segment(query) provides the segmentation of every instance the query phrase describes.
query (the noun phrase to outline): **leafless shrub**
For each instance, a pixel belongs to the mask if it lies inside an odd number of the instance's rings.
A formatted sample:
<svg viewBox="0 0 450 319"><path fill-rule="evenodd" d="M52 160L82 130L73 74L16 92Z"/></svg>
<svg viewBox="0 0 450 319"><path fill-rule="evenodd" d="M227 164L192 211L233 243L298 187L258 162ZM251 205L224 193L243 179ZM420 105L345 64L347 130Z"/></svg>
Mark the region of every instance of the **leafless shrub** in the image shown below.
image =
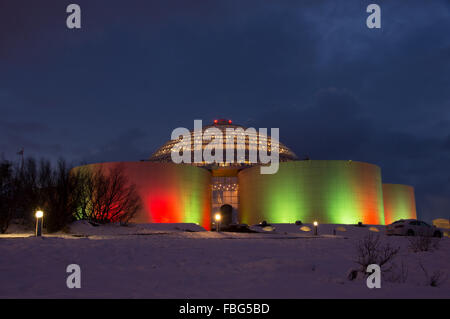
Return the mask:
<svg viewBox="0 0 450 319"><path fill-rule="evenodd" d="M359 270L354 269L350 269L347 273L347 279L351 281L356 279L358 276Z"/></svg>
<svg viewBox="0 0 450 319"><path fill-rule="evenodd" d="M393 247L388 243L382 243L379 235L375 235L371 233L365 236L363 240L359 241L357 245L357 258L355 261L360 267L360 271L366 274L366 270L368 265L372 264L376 264L380 266L382 272L389 272L392 267L391 263L401 248L397 247Z"/></svg>
<svg viewBox="0 0 450 319"><path fill-rule="evenodd" d="M413 252L417 252L430 251L437 250L439 247L440 242L440 238L436 237L427 236L423 234L419 234L416 236L411 236L407 239L409 239L409 247Z"/></svg>
<svg viewBox="0 0 450 319"><path fill-rule="evenodd" d="M397 264L393 264L390 272L387 273L386 280L390 282L397 283L404 283L407 281L408 275L408 269L404 262L403 263L403 259L399 267Z"/></svg>
<svg viewBox="0 0 450 319"><path fill-rule="evenodd" d="M444 283L446 281L447 277L445 273L445 272L438 270L432 271L434 272L430 275L426 269L420 261L419 260L419 264L424 273L426 279L425 284L428 286L434 287L438 287Z"/></svg>

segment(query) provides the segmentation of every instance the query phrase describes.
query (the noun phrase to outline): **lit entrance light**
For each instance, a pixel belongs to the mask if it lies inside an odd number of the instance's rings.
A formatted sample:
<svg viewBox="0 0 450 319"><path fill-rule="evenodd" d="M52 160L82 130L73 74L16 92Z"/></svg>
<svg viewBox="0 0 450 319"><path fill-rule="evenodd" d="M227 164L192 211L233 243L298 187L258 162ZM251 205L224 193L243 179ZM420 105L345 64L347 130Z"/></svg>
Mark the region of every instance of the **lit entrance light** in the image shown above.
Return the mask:
<svg viewBox="0 0 450 319"><path fill-rule="evenodd" d="M220 224L221 218L222 218L220 213L217 213L216 215L215 213L216 227L217 232L221 231L220 230Z"/></svg>

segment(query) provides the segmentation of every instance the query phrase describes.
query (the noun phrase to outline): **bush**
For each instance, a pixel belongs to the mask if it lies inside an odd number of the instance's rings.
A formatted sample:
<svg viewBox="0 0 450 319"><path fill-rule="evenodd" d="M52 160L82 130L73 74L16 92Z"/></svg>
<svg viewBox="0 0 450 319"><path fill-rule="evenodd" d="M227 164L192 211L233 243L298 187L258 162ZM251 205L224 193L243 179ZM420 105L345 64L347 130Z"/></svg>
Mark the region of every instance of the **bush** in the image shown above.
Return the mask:
<svg viewBox="0 0 450 319"><path fill-rule="evenodd" d="M404 263L402 260L400 267L395 264L393 264L391 270L387 275L386 280L390 282L397 283L405 283L407 279L408 275L408 268Z"/></svg>
<svg viewBox="0 0 450 319"><path fill-rule="evenodd" d="M380 266L382 272L388 272L393 268L391 263L401 248L397 247L393 247L388 243L383 244L380 239L380 236L371 233L365 236L363 240L359 241L357 245L357 257L355 261L360 267L360 271L366 274L366 270L368 265L372 264L376 264Z"/></svg>
<svg viewBox="0 0 450 319"><path fill-rule="evenodd" d="M439 270L434 271L431 275L428 272L421 262L419 260L419 264L424 273L426 279L424 283L428 286L434 287L438 287L444 283L446 281L447 277L445 273Z"/></svg>
<svg viewBox="0 0 450 319"><path fill-rule="evenodd" d="M440 242L440 238L438 237L433 237L421 235L420 234L416 236L412 236L408 237L409 243L409 248L414 252L419 252L437 250L439 247Z"/></svg>

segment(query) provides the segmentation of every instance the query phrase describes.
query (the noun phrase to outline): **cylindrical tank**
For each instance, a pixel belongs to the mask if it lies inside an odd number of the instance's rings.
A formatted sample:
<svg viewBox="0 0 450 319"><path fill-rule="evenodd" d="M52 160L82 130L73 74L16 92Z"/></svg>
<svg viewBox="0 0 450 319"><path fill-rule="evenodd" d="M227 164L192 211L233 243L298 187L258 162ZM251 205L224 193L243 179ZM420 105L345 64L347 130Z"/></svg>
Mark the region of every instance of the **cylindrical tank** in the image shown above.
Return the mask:
<svg viewBox="0 0 450 319"><path fill-rule="evenodd" d="M383 184L384 213L385 215L385 225L390 224L397 220L402 219L417 219L416 210L415 197L414 192L414 188L411 186L399 184Z"/></svg>
<svg viewBox="0 0 450 319"><path fill-rule="evenodd" d="M211 214L210 189L210 180L211 176L210 172L205 169L187 165L179 165L171 163L141 162L108 162L110 163L93 164L79 167L74 169L81 169L86 168L92 170L101 170L106 173L112 168L118 165L122 166L123 171L129 182L135 185L142 201L142 207L131 221L137 223L197 223L210 230Z"/></svg>
<svg viewBox="0 0 450 319"><path fill-rule="evenodd" d="M365 224L384 224L384 213L380 167L375 165L361 162L325 160L307 160L280 163L278 173L264 175L260 173L260 167L253 167L239 172L240 201L239 218L241 223L254 224L265 220L270 223L293 223L298 220L309 223L309 222L351 224L361 221Z"/></svg>

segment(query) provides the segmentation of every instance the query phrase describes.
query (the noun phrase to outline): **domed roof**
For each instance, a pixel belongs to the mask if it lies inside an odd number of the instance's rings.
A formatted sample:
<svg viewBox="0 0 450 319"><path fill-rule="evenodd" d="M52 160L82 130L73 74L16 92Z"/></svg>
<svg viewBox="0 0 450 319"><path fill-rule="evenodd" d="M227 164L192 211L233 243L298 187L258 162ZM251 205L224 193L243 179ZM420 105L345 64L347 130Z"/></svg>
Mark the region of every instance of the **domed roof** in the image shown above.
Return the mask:
<svg viewBox="0 0 450 319"><path fill-rule="evenodd" d="M241 144L235 142L233 146L234 156L233 163L226 163L226 150L228 146L225 141L226 131L229 128L246 130L246 128L240 125L233 124L231 120L220 120L215 120L212 125L203 126L202 133L204 134L207 129L212 128L217 128L222 132L223 140L223 163L213 163L199 162L195 163L193 155L194 151L194 131L190 130L191 138L191 159L192 165L208 168L228 167L231 168L243 168L256 165L261 164L258 153L257 159L257 163L251 163L249 159L249 149L258 142L260 146L263 150L268 149L268 153L270 154L271 148L271 137L261 134L256 130L252 132L251 130L244 132L249 135L245 137L245 158L241 158L241 163L236 162L237 154L237 149L242 148ZM178 139L169 141L161 147L150 157L149 161L166 162L172 162L171 155L171 151L175 145L179 144L182 139L182 136ZM282 162L297 160L297 156L286 146L279 141L279 161ZM202 152L204 151L206 146L211 143L211 140L202 138Z"/></svg>

